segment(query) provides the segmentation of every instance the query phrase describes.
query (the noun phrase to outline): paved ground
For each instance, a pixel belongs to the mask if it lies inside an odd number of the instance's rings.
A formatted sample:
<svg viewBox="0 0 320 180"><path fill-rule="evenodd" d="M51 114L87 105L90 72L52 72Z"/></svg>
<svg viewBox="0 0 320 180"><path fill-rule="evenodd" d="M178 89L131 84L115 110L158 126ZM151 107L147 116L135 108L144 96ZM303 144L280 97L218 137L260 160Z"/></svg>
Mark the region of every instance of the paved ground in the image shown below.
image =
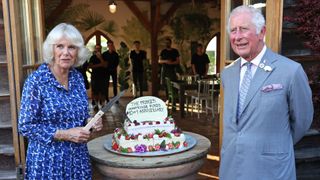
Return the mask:
<svg viewBox="0 0 320 180"><path fill-rule="evenodd" d="M205 113L201 113L200 119L197 118L197 113L193 113L193 116L189 112L184 119L179 117L179 109L171 114L176 121L177 125L185 131L189 131L200 134L206 137L210 140L212 145L209 152L208 157L204 165L198 174L198 179L218 179L218 168L219 164L218 157L218 137L219 133L218 128L218 115L215 115L216 119L213 121L212 115L210 112L207 116ZM108 112L103 119L104 126L103 130L99 132L94 134L94 137L98 137L107 134L112 133L115 128L121 127L124 119L124 113L126 104L132 100L132 98L122 98L119 104L115 104L109 112ZM98 180L102 178L98 171L93 167L93 178Z"/></svg>

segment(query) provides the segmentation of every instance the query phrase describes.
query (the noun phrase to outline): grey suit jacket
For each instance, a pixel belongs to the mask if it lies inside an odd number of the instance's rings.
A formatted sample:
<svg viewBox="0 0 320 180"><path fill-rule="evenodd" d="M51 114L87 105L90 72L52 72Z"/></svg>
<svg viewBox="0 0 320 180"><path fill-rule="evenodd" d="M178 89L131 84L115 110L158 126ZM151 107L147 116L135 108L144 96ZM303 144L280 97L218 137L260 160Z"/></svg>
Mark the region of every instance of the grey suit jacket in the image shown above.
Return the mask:
<svg viewBox="0 0 320 180"><path fill-rule="evenodd" d="M221 158L219 175L221 180L273 180L277 179L282 180L292 180L296 179L293 145L300 140L309 128L313 118L313 108L311 92L307 77L301 65L287 58L277 54L267 49L253 78L244 104L245 108L241 114L239 119L237 119L237 107L239 83L240 71L240 59L236 60L235 62L224 69L221 75L224 92L224 113L223 140L221 152Z"/></svg>

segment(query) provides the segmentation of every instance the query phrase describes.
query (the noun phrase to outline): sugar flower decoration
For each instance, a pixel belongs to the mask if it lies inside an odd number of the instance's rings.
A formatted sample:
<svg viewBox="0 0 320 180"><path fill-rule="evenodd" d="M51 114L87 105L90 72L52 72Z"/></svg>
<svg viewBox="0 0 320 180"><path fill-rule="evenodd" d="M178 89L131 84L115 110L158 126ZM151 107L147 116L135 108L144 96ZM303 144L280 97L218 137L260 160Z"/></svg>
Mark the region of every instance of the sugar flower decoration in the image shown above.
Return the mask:
<svg viewBox="0 0 320 180"><path fill-rule="evenodd" d="M135 148L135 152L141 153L146 152L147 152L147 146L143 144L139 145L136 145Z"/></svg>
<svg viewBox="0 0 320 180"><path fill-rule="evenodd" d="M269 72L271 72L273 70L272 67L268 66L264 66L263 70L264 68L264 71Z"/></svg>

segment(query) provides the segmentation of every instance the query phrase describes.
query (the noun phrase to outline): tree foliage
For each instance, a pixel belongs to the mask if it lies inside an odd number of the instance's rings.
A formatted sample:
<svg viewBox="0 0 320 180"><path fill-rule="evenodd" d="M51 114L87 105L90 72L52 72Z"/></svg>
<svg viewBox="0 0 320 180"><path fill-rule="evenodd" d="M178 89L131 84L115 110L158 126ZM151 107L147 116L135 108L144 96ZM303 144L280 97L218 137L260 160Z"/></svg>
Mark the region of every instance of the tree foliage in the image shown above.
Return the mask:
<svg viewBox="0 0 320 180"><path fill-rule="evenodd" d="M139 40L144 48L149 48L150 44L150 34L140 22L137 18L133 17L129 18L131 19L126 20L126 24L122 27L123 33L123 35L122 36L127 43L131 43L132 44L135 40Z"/></svg>
<svg viewBox="0 0 320 180"><path fill-rule="evenodd" d="M188 63L191 59L190 53L191 55L191 50L190 45L192 41L201 43L206 44L210 41L215 31L213 26L221 21L218 19L214 19L209 17L207 11L208 11L207 7L202 4L197 4L194 6L187 5L181 8L176 12L174 17L171 20L169 24L173 32L173 37L177 44L178 44L181 58L181 62L182 66L181 67L184 72L188 71Z"/></svg>
<svg viewBox="0 0 320 180"><path fill-rule="evenodd" d="M288 16L284 17L284 20L287 21L294 23L297 31L307 40L304 43L307 47L315 51L320 52L320 15L319 17L320 11L320 1L318 0L296 0L296 4L294 8L294 16Z"/></svg>
<svg viewBox="0 0 320 180"><path fill-rule="evenodd" d="M204 6L198 5L194 8L188 6L177 11L177 12L173 19L171 20L170 25L174 33L174 36L177 41L189 40L193 40L198 41L198 40L203 41L206 39L210 39L212 36L213 28L212 30L212 26L215 22L219 22L218 21L217 19L212 19L208 16L207 11L207 10Z"/></svg>
<svg viewBox="0 0 320 180"><path fill-rule="evenodd" d="M117 31L117 24L113 21L107 21L104 17L103 15L92 10L90 10L90 4L80 3L69 7L65 10L61 16L57 19L53 25L54 26L59 23L62 22L66 22L72 24L78 28L79 30L84 32L89 30L93 28L99 28L104 31L114 36L116 36L115 35ZM50 30L53 27L49 27Z"/></svg>
<svg viewBox="0 0 320 180"><path fill-rule="evenodd" d="M118 77L118 81L120 85L120 89L121 91L129 88L130 71L129 68L130 67L129 62L129 49L125 43L123 42L121 42L120 45L120 49L117 51L119 55L119 65L120 69Z"/></svg>
<svg viewBox="0 0 320 180"><path fill-rule="evenodd" d="M302 36L304 40L305 38L304 45L312 50L318 54L320 51L320 15L319 17L320 11L320 0L296 0L293 12L293 15L284 17L284 20L293 23L293 28L296 29L300 36ZM314 117L313 122L311 127L316 129L320 129L320 78L319 74L320 70L320 65L315 65L317 66L313 66L306 71L312 91L313 102L314 108Z"/></svg>

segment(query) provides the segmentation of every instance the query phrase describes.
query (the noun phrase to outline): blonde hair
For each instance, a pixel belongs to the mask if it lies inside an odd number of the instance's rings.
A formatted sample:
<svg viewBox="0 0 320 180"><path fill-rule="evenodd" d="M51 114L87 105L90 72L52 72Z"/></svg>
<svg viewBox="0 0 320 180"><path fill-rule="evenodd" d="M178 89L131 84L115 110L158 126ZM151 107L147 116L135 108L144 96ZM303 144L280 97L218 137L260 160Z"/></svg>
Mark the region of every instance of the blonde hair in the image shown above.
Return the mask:
<svg viewBox="0 0 320 180"><path fill-rule="evenodd" d="M43 44L43 58L46 63L52 63L52 62L54 58L54 51L53 53L54 46L61 38L65 38L69 40L71 44L72 44L78 48L78 52L76 60L74 66L79 66L83 64L89 57L90 56L89 51L84 45L84 41L82 36L81 34L73 25L64 23L60 23L51 30L47 36L47 37Z"/></svg>

